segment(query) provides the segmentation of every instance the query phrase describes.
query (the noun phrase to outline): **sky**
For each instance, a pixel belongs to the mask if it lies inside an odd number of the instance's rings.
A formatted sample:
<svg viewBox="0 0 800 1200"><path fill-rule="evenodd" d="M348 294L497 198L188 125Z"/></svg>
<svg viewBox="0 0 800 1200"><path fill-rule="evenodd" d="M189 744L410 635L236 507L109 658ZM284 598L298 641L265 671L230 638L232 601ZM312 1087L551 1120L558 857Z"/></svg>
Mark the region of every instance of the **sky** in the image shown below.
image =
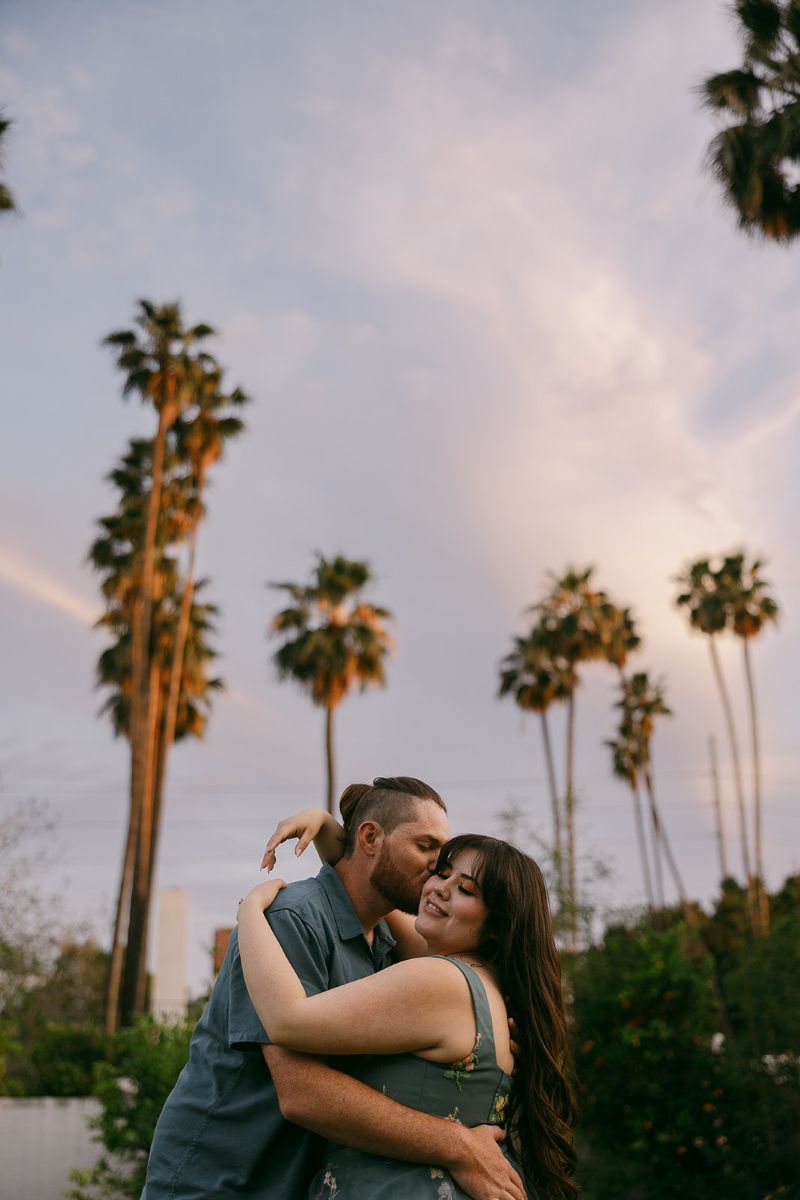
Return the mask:
<svg viewBox="0 0 800 1200"><path fill-rule="evenodd" d="M719 885L707 738L716 737L729 857L739 866L730 762L706 647L674 609L675 575L690 558L741 547L764 558L782 618L754 647L764 761L765 856L770 887L800 868L796 790L799 768L794 668L798 660L800 378L795 324L800 301L796 248L764 245L739 232L703 162L713 125L694 92L704 75L739 64L735 26L718 0L589 0L283 3L6 0L0 15L0 100L13 120L5 171L22 213L0 223L0 375L4 425L0 451L0 815L35 798L53 815L55 831L42 837L41 889L57 897L59 915L108 939L126 819L127 747L113 738L94 685L100 593L85 560L97 518L114 507L107 474L129 438L153 433L152 414L122 392L104 334L130 324L138 297L182 303L187 320L212 323L227 379L248 391L247 431L215 471L200 547L201 569L222 612L217 646L228 691L218 699L204 744L177 748L171 761L157 886L191 890L191 986L207 980L213 928L230 924L277 819L323 797L322 716L299 691L275 678L266 630L279 601L268 582L307 577L316 551L369 560L377 580L369 598L392 609L397 650L384 691L349 697L337 713L338 784L406 773L428 779L448 800L453 829L501 833L500 812L517 805L535 834L550 833L539 727L496 696L498 663L555 571L594 564L598 583L635 612L645 643L634 665L664 678L671 710L654 740L656 788L689 892L707 904ZM613 734L614 673L599 665L586 671L576 710L579 853L611 871L589 891L599 906L637 905L643 898L629 792L611 777L605 739ZM722 656L736 705L746 777L750 767L740 647L726 644ZM290 879L317 868L286 853L279 868ZM563 717L554 714L554 733L563 777Z"/></svg>

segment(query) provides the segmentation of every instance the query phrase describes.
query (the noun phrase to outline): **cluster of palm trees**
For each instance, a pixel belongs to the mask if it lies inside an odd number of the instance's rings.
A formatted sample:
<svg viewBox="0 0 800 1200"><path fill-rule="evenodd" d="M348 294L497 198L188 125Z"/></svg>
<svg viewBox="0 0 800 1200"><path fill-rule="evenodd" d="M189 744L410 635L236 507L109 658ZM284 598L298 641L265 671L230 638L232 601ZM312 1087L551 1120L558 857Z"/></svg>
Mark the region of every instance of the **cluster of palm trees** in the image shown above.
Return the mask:
<svg viewBox="0 0 800 1200"><path fill-rule="evenodd" d="M547 593L526 611L533 617L527 633L513 637L513 648L501 662L499 695L512 697L520 709L539 715L552 817L552 850L556 892L574 946L580 906L577 890L574 771L576 694L585 665L598 662L612 666L619 675L618 722L614 737L607 740L613 773L630 787L645 891L649 907L664 906L664 866L669 873L678 899L688 913L688 898L655 793L651 748L656 719L670 715L663 680L652 679L645 670L626 674L627 658L642 645L630 608L620 606L593 582L594 570L590 567L581 571L570 568L561 576L551 576ZM707 635L729 738L743 859L753 933L766 933L769 918L764 880L761 781L757 711L750 648L751 640L778 615L778 606L761 574L763 563L738 551L715 560L705 558L689 563L677 578L680 589L675 601L678 608L688 613L691 627ZM741 640L751 736L753 772L751 815L756 857L751 861L749 829L732 704L722 671L716 640L727 631ZM563 787L559 787L548 720L549 710L560 703L566 707ZM649 847L642 810L642 788L647 798L650 832Z"/></svg>
<svg viewBox="0 0 800 1200"><path fill-rule="evenodd" d="M559 904L566 915L572 944L576 943L579 917L574 781L576 696L584 667L600 661L612 666L624 682L627 657L639 647L641 641L630 609L617 604L594 583L594 567L581 571L570 568L561 576L551 576L548 592L527 610L533 619L527 632L514 638L513 647L501 662L499 695L512 697L522 710L538 713L541 726L552 817L552 839L555 888ZM559 788L547 715L554 703L566 705L564 772L563 788Z"/></svg>
<svg viewBox="0 0 800 1200"><path fill-rule="evenodd" d="M225 390L222 368L204 346L214 331L205 323L186 327L178 303L159 306L141 299L133 328L111 333L106 340L124 377L123 396L134 394L155 411L155 428L151 439L133 439L109 478L118 493L115 511L99 520L99 534L89 550L89 561L101 576L105 611L99 623L114 639L99 656L97 683L110 691L103 709L110 714L114 732L128 738L131 755L128 827L115 916L107 1005L107 1026L111 1029L145 1007L149 916L169 751L176 739L202 736L213 692L222 682L209 674L215 654L208 640L214 630L215 606L201 599L205 581L196 579L197 538L203 516L209 469L221 458L227 441L244 429L237 411L248 401L241 389Z"/></svg>

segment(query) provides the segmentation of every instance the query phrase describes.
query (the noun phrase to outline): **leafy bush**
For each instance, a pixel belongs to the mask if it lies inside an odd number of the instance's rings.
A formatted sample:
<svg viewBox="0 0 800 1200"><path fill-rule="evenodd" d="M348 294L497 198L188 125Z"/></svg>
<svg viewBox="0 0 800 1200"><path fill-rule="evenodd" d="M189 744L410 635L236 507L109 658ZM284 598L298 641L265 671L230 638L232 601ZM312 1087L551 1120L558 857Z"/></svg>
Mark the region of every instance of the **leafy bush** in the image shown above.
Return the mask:
<svg viewBox="0 0 800 1200"><path fill-rule="evenodd" d="M102 1112L91 1122L105 1151L96 1165L87 1170L73 1172L71 1178L77 1187L66 1194L73 1200L113 1200L118 1197L139 1197L143 1188L148 1154L158 1116L187 1058L192 1029L190 1025L164 1026L142 1017L132 1026L121 1030L113 1037L109 1061L97 1064L93 1093L100 1103Z"/></svg>
<svg viewBox="0 0 800 1200"><path fill-rule="evenodd" d="M720 973L720 961L709 952L698 930L676 923L660 930L645 921L636 926L609 928L602 945L588 950L571 967L575 1055L582 1105L579 1166L584 1200L754 1200L796 1197L796 1164L800 1159L800 1092L792 1050L782 1059L764 1063L761 1037L749 1038L759 1020L759 1004L777 1029L779 1002L773 996L786 994L785 973L792 963L782 922L776 924L770 937L756 944L737 937L724 947L728 974ZM742 1019L740 1034L735 1031L722 1000L721 980ZM797 1046L798 1008L785 1017L784 1035L794 1034L790 1046ZM783 1039L769 1043L787 1047Z"/></svg>
<svg viewBox="0 0 800 1200"><path fill-rule="evenodd" d="M79 1027L52 1022L48 1022L39 1028L37 1035L29 1049L29 1056L24 1067L17 1067L15 1094L31 1096L86 1096L91 1093L95 1065L106 1056L106 1040L103 1030L97 1027Z"/></svg>

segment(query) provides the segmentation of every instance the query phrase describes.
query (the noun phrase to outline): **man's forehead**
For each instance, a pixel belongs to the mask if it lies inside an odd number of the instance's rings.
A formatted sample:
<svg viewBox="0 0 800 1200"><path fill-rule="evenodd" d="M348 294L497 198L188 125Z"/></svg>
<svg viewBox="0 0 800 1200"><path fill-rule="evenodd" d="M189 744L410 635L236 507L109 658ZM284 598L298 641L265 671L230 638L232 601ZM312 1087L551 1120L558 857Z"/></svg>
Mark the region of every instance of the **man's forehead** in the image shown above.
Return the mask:
<svg viewBox="0 0 800 1200"><path fill-rule="evenodd" d="M412 821L403 823L397 826L398 831L411 838L426 838L434 842L442 844L449 839L449 826L446 814L439 806L432 802L424 805L418 805L416 816Z"/></svg>

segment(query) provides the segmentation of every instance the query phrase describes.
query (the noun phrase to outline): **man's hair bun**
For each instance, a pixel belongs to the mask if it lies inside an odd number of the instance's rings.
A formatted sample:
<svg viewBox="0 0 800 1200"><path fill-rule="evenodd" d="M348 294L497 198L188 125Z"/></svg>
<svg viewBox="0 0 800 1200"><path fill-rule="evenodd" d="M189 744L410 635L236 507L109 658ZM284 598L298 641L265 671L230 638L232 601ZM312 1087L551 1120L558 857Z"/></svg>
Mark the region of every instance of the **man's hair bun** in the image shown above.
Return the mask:
<svg viewBox="0 0 800 1200"><path fill-rule="evenodd" d="M371 784L351 784L343 790L339 803L340 812L345 829L349 826L358 803L373 789Z"/></svg>

